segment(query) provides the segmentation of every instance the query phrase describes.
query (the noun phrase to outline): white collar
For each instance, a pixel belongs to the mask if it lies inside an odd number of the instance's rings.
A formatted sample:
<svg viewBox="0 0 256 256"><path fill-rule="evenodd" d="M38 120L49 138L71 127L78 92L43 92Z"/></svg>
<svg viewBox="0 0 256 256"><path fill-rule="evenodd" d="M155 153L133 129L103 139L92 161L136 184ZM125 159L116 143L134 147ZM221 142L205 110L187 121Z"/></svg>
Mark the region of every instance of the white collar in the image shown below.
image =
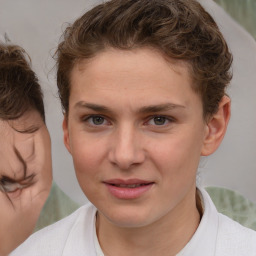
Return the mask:
<svg viewBox="0 0 256 256"><path fill-rule="evenodd" d="M202 204L204 211L202 218L198 227L195 233L191 239L183 249L176 256L189 256L193 255L200 256L214 256L215 254L217 238L219 224L218 213L215 206L212 201L210 197L204 189L200 188L199 189Z"/></svg>

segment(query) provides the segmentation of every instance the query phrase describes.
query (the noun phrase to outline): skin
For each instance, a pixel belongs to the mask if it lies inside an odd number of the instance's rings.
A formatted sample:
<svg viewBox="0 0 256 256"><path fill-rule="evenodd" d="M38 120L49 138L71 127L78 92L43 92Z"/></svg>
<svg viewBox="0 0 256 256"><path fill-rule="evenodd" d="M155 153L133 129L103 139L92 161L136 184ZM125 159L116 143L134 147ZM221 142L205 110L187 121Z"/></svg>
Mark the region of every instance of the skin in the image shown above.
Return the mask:
<svg viewBox="0 0 256 256"><path fill-rule="evenodd" d="M12 179L24 181L24 162L26 167L26 178L33 174L35 175L30 186L22 188L17 187L14 191L7 193L0 191L0 204L5 206L1 208L0 215L0 239L1 243L0 250L0 256L7 255L28 237L32 233L41 210L47 198L50 191L52 179L51 152L51 147L49 134L47 129L38 112L33 110L26 113L18 119L9 121L0 120L0 139L1 143L0 152L0 177L5 176ZM21 132L29 129L31 132L27 133ZM15 186L9 187L14 188Z"/></svg>
<svg viewBox="0 0 256 256"><path fill-rule="evenodd" d="M107 49L88 61L82 61L75 65L71 74L71 89L68 115L64 119L63 125L65 145L72 155L77 176L80 186L87 197L98 209L96 226L98 238L104 254L113 256L118 255L176 255L189 241L198 227L200 220L200 216L196 206L196 173L201 155L208 155L214 152L223 138L230 115L230 100L225 96L221 101L219 111L206 122L203 118L202 102L200 96L192 90L189 70L184 62L169 62L158 52L152 49L143 48L130 51L124 51L113 49ZM138 179L152 183L149 189L138 197L130 199L118 198L111 193L106 184L111 179L119 179L123 180Z"/></svg>

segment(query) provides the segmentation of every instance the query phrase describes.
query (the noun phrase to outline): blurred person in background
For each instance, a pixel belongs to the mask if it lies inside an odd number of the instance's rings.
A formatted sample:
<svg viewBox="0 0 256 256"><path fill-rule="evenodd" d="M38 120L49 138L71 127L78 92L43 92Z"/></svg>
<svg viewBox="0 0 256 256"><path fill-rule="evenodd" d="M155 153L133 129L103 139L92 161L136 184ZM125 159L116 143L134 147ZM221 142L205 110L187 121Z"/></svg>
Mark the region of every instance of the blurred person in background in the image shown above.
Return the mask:
<svg viewBox="0 0 256 256"><path fill-rule="evenodd" d="M52 178L51 149L50 137L45 122L45 117L42 92L36 76L30 66L30 59L26 52L20 47L15 45L0 43L0 203L1 207L0 214L0 256L6 255L14 249L28 237L32 233L41 210L47 198L50 191Z"/></svg>

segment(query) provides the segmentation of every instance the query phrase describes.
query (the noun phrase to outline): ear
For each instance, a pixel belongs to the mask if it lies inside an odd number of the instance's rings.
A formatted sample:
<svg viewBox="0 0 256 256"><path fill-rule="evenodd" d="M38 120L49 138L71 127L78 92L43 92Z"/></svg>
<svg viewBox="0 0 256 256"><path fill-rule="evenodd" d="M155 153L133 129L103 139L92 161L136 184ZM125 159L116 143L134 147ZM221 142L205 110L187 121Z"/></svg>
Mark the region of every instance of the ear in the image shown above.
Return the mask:
<svg viewBox="0 0 256 256"><path fill-rule="evenodd" d="M69 136L68 123L68 119L65 113L62 126L63 130L64 138L63 136L64 142L64 143L66 147L69 152L70 153L71 153L70 142Z"/></svg>
<svg viewBox="0 0 256 256"><path fill-rule="evenodd" d="M226 132L227 127L230 117L231 112L230 109L231 101L230 103L230 98L227 96L223 96L223 97L219 105L218 111L211 117L207 124L206 130L206 134L201 154L203 156L207 156L211 154L216 151L220 144Z"/></svg>

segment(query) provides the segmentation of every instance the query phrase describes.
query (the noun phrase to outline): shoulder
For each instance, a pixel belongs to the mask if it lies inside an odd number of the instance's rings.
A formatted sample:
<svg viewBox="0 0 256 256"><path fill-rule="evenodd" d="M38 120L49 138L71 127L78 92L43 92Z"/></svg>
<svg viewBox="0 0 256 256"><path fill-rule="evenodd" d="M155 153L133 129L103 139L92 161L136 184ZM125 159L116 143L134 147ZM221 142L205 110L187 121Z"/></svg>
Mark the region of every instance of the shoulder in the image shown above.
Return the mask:
<svg viewBox="0 0 256 256"><path fill-rule="evenodd" d="M256 232L250 229L243 226L237 222L222 214L218 212L213 202L208 194L204 189L200 188L199 190L201 193L202 202L204 209L204 214L200 224L198 230L201 230L200 237L200 241L204 240L204 245L206 244L206 239L208 238L207 248L204 246L200 246L200 251L202 247L205 249L203 254L199 255L209 255L205 253L209 249L209 245L211 245L211 249L212 255L221 256L256 256Z"/></svg>
<svg viewBox="0 0 256 256"><path fill-rule="evenodd" d="M219 225L217 239L216 250L216 255L231 256L229 255L238 256L245 256L256 255L256 233L255 231L245 227L234 221L228 217L224 215L219 213Z"/></svg>
<svg viewBox="0 0 256 256"><path fill-rule="evenodd" d="M96 212L96 208L91 204L87 204L81 207L73 213L65 218L47 227L46 227L30 236L26 241L10 254L10 256L21 255L31 256L40 255L62 255L67 243L69 243L69 240L73 238L74 232L79 238L79 234L85 232L84 227L89 229Z"/></svg>

